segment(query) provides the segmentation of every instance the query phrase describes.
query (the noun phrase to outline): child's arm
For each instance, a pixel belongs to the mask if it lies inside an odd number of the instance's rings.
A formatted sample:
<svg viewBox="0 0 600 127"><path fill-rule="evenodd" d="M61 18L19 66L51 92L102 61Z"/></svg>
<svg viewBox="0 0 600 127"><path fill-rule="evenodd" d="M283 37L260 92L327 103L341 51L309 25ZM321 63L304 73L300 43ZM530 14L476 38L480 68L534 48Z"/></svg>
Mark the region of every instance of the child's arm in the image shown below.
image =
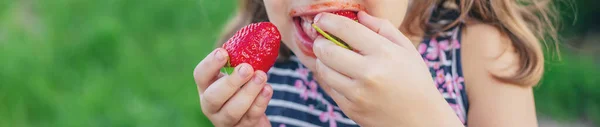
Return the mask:
<svg viewBox="0 0 600 127"><path fill-rule="evenodd" d="M489 25L481 24L468 24L463 35L462 50L463 68L467 93L469 97L470 105L468 117L468 125L478 127L535 127L537 124L534 100L531 85L505 83L497 79L492 75L503 76L509 76L514 73L519 69L519 57L515 51L508 36L503 35L499 30Z"/></svg>
<svg viewBox="0 0 600 127"><path fill-rule="evenodd" d="M463 127L462 123L436 88L426 65L414 46L391 22L371 16L360 11L358 15L360 24L347 18L331 14L322 14L315 16L321 19L314 22L317 26L341 39L352 47L354 51L345 49L322 37L316 38L313 50L317 58L315 76L323 90L333 98L345 114L361 126L387 127L392 126L421 127Z"/></svg>

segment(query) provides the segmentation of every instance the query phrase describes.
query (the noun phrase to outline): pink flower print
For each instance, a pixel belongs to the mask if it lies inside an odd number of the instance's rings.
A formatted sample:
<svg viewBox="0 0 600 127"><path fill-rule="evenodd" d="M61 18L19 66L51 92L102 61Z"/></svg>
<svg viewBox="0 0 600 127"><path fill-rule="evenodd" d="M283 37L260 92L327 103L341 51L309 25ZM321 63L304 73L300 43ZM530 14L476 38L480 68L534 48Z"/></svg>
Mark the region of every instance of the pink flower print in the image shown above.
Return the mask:
<svg viewBox="0 0 600 127"><path fill-rule="evenodd" d="M426 54L426 58L430 60L434 60L437 59L439 54L440 54L438 44L438 42L435 38L431 40L429 44L431 49L429 50L427 56Z"/></svg>
<svg viewBox="0 0 600 127"><path fill-rule="evenodd" d="M316 82L316 80L315 82L314 80L310 82L308 86L310 90L309 92L310 92L311 97L316 98L317 94L318 94L317 89L318 91L318 86Z"/></svg>
<svg viewBox="0 0 600 127"><path fill-rule="evenodd" d="M440 63L437 65L432 66L436 69L440 69L438 68L442 65L450 65L451 63L446 59L446 55L444 52L450 49L449 46L448 41L446 40L439 42L437 40L433 39L430 42L431 49L429 49L428 53L426 56L426 58L430 60L434 60L439 58Z"/></svg>
<svg viewBox="0 0 600 127"><path fill-rule="evenodd" d="M427 45L423 43L421 43L418 47L418 51L422 56L427 50Z"/></svg>
<svg viewBox="0 0 600 127"><path fill-rule="evenodd" d="M424 59L425 64L429 67L434 68L432 69L438 70L441 66L442 65L438 62L434 61L430 61L426 59Z"/></svg>
<svg viewBox="0 0 600 127"><path fill-rule="evenodd" d="M432 62L432 65L433 69L439 69L441 65L440 66L440 62Z"/></svg>
<svg viewBox="0 0 600 127"><path fill-rule="evenodd" d="M452 64L452 62L451 61L447 59L446 53L440 53L439 56L439 64L443 65L444 66L451 66Z"/></svg>
<svg viewBox="0 0 600 127"><path fill-rule="evenodd" d="M327 110L328 108L327 112L324 112L320 114L319 119L322 121L320 122L325 122L329 121L330 127L337 127L337 125L335 119L339 117L341 117L341 115L340 114L335 112L334 110L333 112L333 106L329 105L327 107Z"/></svg>
<svg viewBox="0 0 600 127"><path fill-rule="evenodd" d="M452 47L456 49L458 49L462 46L461 45L457 39L453 39L451 40L452 42Z"/></svg>
<svg viewBox="0 0 600 127"><path fill-rule="evenodd" d="M309 96L308 90L303 90L301 94L300 93L300 97L304 100L308 100L308 94Z"/></svg>
<svg viewBox="0 0 600 127"><path fill-rule="evenodd" d="M440 71L439 69L436 73L436 75L435 80L437 84L441 84L444 83L445 79L444 77L445 75L444 76L444 71L442 68Z"/></svg>
<svg viewBox="0 0 600 127"><path fill-rule="evenodd" d="M296 80L295 83L295 88L299 89L297 90L301 90L305 89L305 87L302 80Z"/></svg>
<svg viewBox="0 0 600 127"><path fill-rule="evenodd" d="M301 76L300 78L306 81L308 78L309 74L309 70L306 68L301 67L297 69L296 72Z"/></svg>
<svg viewBox="0 0 600 127"><path fill-rule="evenodd" d="M458 85L458 89L461 90L463 89L462 83L464 82L464 78L459 76L453 76L454 78L454 83Z"/></svg>
<svg viewBox="0 0 600 127"><path fill-rule="evenodd" d="M311 104L310 103L308 107L310 112L314 111L314 105Z"/></svg>
<svg viewBox="0 0 600 127"><path fill-rule="evenodd" d="M449 44L447 40L442 40L444 41L440 41L438 44L438 50L443 51L447 51L451 48L449 48Z"/></svg>
<svg viewBox="0 0 600 127"><path fill-rule="evenodd" d="M439 64L446 66L450 66L451 64L451 63L447 58L445 51L447 51L451 49L449 45L449 42L446 40L442 41L441 40L438 44L437 50L439 50L436 52L440 54L438 54L439 60Z"/></svg>
<svg viewBox="0 0 600 127"><path fill-rule="evenodd" d="M302 80L296 80L295 84L295 88L301 92L300 95L301 98L305 100L308 100L308 92L309 92L304 84Z"/></svg>
<svg viewBox="0 0 600 127"><path fill-rule="evenodd" d="M286 127L286 125L284 124L280 124L279 127Z"/></svg>
<svg viewBox="0 0 600 127"><path fill-rule="evenodd" d="M446 88L446 92L448 92L450 96L450 97L454 97L455 95L454 88L455 90L453 82L454 82L454 81L452 77L452 75L448 74L446 74L445 77L445 83L443 85L444 88Z"/></svg>

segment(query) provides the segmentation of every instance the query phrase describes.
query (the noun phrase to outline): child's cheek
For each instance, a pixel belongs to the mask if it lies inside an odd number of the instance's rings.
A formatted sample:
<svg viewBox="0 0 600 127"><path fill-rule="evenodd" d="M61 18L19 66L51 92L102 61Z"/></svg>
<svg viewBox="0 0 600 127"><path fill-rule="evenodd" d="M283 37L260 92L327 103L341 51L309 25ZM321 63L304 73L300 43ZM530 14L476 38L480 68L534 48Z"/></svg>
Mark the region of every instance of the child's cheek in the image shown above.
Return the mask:
<svg viewBox="0 0 600 127"><path fill-rule="evenodd" d="M370 15L372 15L376 17L388 20L395 26L399 28L403 21L408 9L410 5L409 2L412 0L362 0L364 1L366 6L365 7Z"/></svg>
<svg viewBox="0 0 600 127"><path fill-rule="evenodd" d="M291 6L293 0L264 0L265 8L270 22L274 24L277 27L281 34L282 38L284 42L291 42L291 38L293 26L294 25L291 16L289 16L289 12L292 5Z"/></svg>

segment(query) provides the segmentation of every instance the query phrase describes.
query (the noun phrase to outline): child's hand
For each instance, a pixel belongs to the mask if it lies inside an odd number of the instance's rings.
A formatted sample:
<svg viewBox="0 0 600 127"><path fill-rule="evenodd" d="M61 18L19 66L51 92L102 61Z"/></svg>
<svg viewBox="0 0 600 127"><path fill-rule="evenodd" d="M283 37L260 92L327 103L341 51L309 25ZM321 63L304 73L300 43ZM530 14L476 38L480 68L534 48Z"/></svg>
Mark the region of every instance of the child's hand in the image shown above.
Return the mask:
<svg viewBox="0 0 600 127"><path fill-rule="evenodd" d="M272 88L266 84L267 75L262 71L258 71L254 72L252 67L248 64L239 64L231 75L226 75L218 71L226 64L228 56L227 52L223 49L219 48L214 51L198 64L194 71L194 78L197 85L200 96L200 102L203 112L211 121L216 127L263 126L271 126L265 114L268 103L272 95Z"/></svg>
<svg viewBox="0 0 600 127"><path fill-rule="evenodd" d="M317 57L316 68L316 77L323 88L335 101L348 116L362 126L463 126L452 110L445 101L434 85L431 75L423 60L411 42L396 28L388 21L373 17L361 11L358 15L360 24L347 18L327 13L323 13L315 19L316 25L326 31L340 38L356 50L354 51L348 50L336 45L322 37L317 38L314 47L314 51Z"/></svg>

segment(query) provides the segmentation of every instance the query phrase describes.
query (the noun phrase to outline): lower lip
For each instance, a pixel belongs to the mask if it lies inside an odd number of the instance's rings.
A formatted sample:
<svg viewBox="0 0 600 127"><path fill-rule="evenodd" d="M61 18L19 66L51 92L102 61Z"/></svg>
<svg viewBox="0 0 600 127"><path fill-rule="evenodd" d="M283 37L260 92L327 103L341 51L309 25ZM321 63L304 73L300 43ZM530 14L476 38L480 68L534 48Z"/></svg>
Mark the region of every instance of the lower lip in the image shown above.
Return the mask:
<svg viewBox="0 0 600 127"><path fill-rule="evenodd" d="M314 40L311 39L305 32L302 28L300 24L301 20L299 19L293 19L295 27L296 30L295 35L298 40L296 42L300 49L306 56L315 57L313 50L313 46Z"/></svg>

